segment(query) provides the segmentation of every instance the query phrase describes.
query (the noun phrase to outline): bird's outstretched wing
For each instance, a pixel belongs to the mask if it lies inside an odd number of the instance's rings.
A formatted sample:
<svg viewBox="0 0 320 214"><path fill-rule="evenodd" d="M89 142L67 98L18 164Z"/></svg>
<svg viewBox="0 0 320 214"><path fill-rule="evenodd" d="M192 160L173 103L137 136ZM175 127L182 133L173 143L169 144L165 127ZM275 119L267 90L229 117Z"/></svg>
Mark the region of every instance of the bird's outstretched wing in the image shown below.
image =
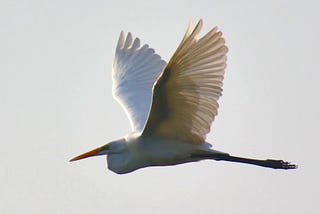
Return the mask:
<svg viewBox="0 0 320 214"><path fill-rule="evenodd" d="M147 45L140 46L140 41L138 37L133 40L131 33L127 34L126 39L123 32L121 32L116 49L116 51L113 66L113 92L114 98L118 101L125 111L130 121L131 128L133 132L141 132L147 119L151 103L152 95L152 87L154 83L163 69L166 63L159 55L155 54L155 51Z"/></svg>
<svg viewBox="0 0 320 214"><path fill-rule="evenodd" d="M217 101L221 95L224 75L226 64L226 54L228 50L222 37L222 33L215 28L213 29L200 39L196 38L202 27L202 19L194 28L191 22L182 41L155 84L153 90L153 97L152 104L147 123L143 131L142 136L146 136L155 135L167 139L175 140L190 143L199 144L205 142L205 136L209 133L211 124L217 114L218 105Z"/></svg>

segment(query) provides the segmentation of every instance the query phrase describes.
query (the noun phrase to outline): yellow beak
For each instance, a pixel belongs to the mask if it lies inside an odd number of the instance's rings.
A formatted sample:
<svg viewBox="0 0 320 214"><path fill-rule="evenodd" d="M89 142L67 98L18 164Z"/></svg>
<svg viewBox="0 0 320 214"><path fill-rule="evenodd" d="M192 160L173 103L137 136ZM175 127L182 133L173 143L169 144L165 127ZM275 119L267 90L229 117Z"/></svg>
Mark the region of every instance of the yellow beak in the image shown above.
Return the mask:
<svg viewBox="0 0 320 214"><path fill-rule="evenodd" d="M82 159L94 156L103 155L107 154L108 149L108 145L103 145L105 146L100 147L85 153L75 157L70 160L70 162L72 161L76 161Z"/></svg>

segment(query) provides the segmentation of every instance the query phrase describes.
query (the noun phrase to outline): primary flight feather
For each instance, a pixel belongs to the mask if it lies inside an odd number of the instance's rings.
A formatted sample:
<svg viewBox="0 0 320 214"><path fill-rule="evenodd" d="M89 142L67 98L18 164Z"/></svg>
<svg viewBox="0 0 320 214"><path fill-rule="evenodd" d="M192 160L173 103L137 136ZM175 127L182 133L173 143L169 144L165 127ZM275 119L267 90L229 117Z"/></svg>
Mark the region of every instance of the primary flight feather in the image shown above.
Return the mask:
<svg viewBox="0 0 320 214"><path fill-rule="evenodd" d="M277 169L295 169L296 165L280 160L262 160L232 156L226 153L215 150L205 140L218 109L218 100L221 95L226 62L227 48L221 32L216 27L199 39L198 35L203 23L201 19L195 27L191 22L180 44L167 64L154 50L147 45L140 46L140 40L132 37L130 32L126 36L121 32L116 49L112 75L113 79L113 95L125 111L129 119L132 131L125 137L107 144L71 159L73 161L97 155L107 155L108 168L119 174L128 173L140 168L151 166L160 166L173 165L207 159L219 160L245 163Z"/></svg>

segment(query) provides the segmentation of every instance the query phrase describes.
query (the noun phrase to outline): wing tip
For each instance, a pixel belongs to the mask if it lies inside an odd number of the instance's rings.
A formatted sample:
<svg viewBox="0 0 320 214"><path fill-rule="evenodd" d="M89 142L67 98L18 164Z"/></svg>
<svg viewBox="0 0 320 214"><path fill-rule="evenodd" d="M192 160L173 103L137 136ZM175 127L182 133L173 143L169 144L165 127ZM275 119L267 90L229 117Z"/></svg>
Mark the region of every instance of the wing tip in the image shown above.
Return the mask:
<svg viewBox="0 0 320 214"><path fill-rule="evenodd" d="M116 46L116 51L120 50L123 46L124 42L124 32L125 31L121 30L118 40L117 47Z"/></svg>
<svg viewBox="0 0 320 214"><path fill-rule="evenodd" d="M132 44L132 40L133 40L131 32L128 32L125 40L123 48L125 49L129 49Z"/></svg>

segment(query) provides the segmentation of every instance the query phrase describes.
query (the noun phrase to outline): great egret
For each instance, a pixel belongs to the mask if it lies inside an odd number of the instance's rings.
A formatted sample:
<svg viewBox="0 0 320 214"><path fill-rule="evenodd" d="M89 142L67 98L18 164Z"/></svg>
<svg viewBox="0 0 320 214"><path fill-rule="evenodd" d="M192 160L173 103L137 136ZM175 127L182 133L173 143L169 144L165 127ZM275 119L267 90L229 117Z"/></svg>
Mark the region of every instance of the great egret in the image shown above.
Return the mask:
<svg viewBox="0 0 320 214"><path fill-rule="evenodd" d="M174 165L208 159L223 161L239 162L277 169L296 169L296 165L280 160L262 160L232 156L226 153L211 149L211 145L204 140L209 132L211 124L217 114L218 105L217 101L221 95L226 62L227 48L221 32L214 28L200 39L197 38L203 24L201 19L194 28L191 22L180 44L170 60L168 64L147 45L140 47L140 40L136 37L134 41L130 32L126 36L121 32L116 49L113 67L113 95L125 111L130 121L132 132L122 138L71 159L70 161L74 161L92 156L107 155L108 168L112 171L119 174L129 173L142 167Z"/></svg>

